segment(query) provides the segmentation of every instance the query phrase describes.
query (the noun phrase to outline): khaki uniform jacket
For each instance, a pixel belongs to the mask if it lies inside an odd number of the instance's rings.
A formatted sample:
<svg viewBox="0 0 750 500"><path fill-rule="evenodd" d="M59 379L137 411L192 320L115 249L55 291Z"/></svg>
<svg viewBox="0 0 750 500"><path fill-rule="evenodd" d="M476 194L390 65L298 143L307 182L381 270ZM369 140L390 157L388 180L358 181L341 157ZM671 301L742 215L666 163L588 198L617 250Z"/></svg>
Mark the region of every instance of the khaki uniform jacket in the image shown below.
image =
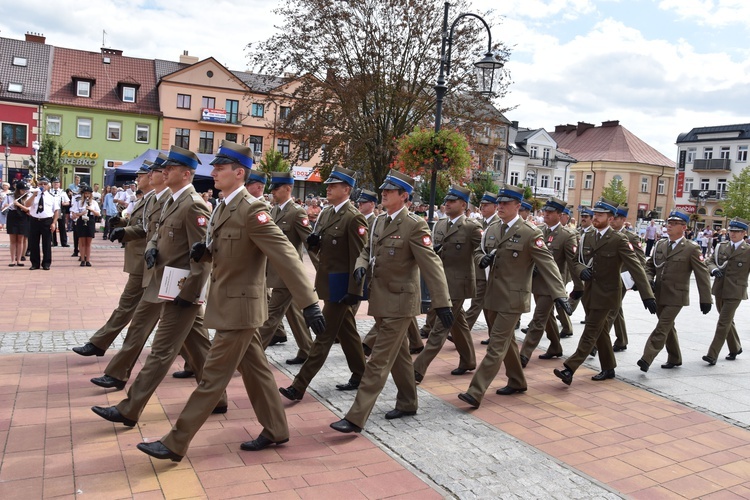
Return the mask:
<svg viewBox="0 0 750 500"><path fill-rule="evenodd" d="M549 249L557 266L564 284L569 280L565 279L570 275L570 271L577 260L578 240L576 234L562 226L562 224L558 224L554 230L550 231L548 227L541 229L546 247ZM540 295L551 296L551 290L547 285L546 281L537 274L532 281L532 292L536 295ZM574 284L573 291L582 291L584 287L578 276L572 276Z"/></svg>
<svg viewBox="0 0 750 500"><path fill-rule="evenodd" d="M703 257L701 247L694 242L683 238L676 247L667 254L667 250L671 243L667 237L657 243L652 256L646 261L646 272L649 278L656 281L655 297L660 306L689 306L690 278L692 272L695 276L700 298L700 303L712 303L709 272Z"/></svg>
<svg viewBox="0 0 750 500"><path fill-rule="evenodd" d="M717 298L746 300L748 297L747 291L748 283L748 273L750 273L750 245L746 242L742 242L738 248L733 252L731 252L731 242L723 242L715 247L714 256L709 260L708 265L709 270L721 269L724 275L722 278L715 278L713 283L712 292Z"/></svg>
<svg viewBox="0 0 750 500"><path fill-rule="evenodd" d="M549 250L544 243L541 230L519 218L507 231L505 235L501 235L502 229L502 220L492 223L484 232L482 245L475 253L475 260L478 264L484 255L495 251L495 257L490 268L485 297L484 309L508 313L522 313L530 311L530 300L533 268L536 264L538 271L538 276L545 281L552 297L557 298L567 297L567 293L558 269Z"/></svg>
<svg viewBox="0 0 750 500"><path fill-rule="evenodd" d="M489 225L494 222L500 220L496 213L492 215L487 223L486 219L482 218L478 220L481 224L482 228L482 235ZM477 281L486 281L486 270L479 268L478 263L475 267L475 276Z"/></svg>
<svg viewBox="0 0 750 500"><path fill-rule="evenodd" d="M278 207L271 208L271 215L275 223L280 229L297 251L300 261L302 260L303 252L303 247L309 234L313 231L309 222L306 211L303 207L294 203L293 200L289 200L281 211ZM284 282L276 271L274 266L269 265L267 271L267 286L271 288L286 288Z"/></svg>
<svg viewBox="0 0 750 500"><path fill-rule="evenodd" d="M448 230L449 219L440 219L435 225L433 231L433 246L442 245L439 254L447 281L450 297L453 300L471 299L476 297L476 265L473 258L474 251L479 247L482 236L482 230L480 224L462 214Z"/></svg>
<svg viewBox="0 0 750 500"><path fill-rule="evenodd" d="M205 327L220 330L242 330L261 327L268 317L265 270L267 261L277 272L284 285L292 294L295 305L301 309L317 302L318 298L306 276L298 251L271 218L266 204L253 197L243 188L212 220L212 242L210 250L205 253L202 262L211 261L211 280L204 321Z"/></svg>
<svg viewBox="0 0 750 500"><path fill-rule="evenodd" d="M131 238L136 239L140 234L144 234L146 246L151 239L152 239L156 232L163 207L165 203L171 196L171 191L166 187L160 198L155 195L148 199L144 208L145 224L145 234L141 226L129 226L125 228L125 236L122 241L127 241ZM142 253L140 258L143 262L143 280L142 285L145 289L154 278L156 271L156 266L150 269L146 268Z"/></svg>
<svg viewBox="0 0 750 500"><path fill-rule="evenodd" d="M642 266L646 265L646 258L644 249L642 248L641 241L639 237L635 232L626 230L624 228L618 231L626 237L633 247L636 254Z"/></svg>
<svg viewBox="0 0 750 500"><path fill-rule="evenodd" d="M430 232L426 222L420 217L410 213L404 207L389 225L385 227L386 214L381 214L374 223L370 243L365 246L356 262L356 267L372 268L372 279L369 284L369 305L368 314L374 317L413 317L419 315L421 302L420 273L429 290L433 308L452 307L442 263L433 250Z"/></svg>
<svg viewBox="0 0 750 500"><path fill-rule="evenodd" d="M128 244L125 246L123 271L130 274L143 275L145 267L145 262L143 257L147 241L145 228L143 228L144 222L145 207L151 196L146 196L137 202L133 210L125 224L125 231L122 242Z"/></svg>
<svg viewBox="0 0 750 500"><path fill-rule="evenodd" d="M210 271L207 263L195 263L189 256L193 244L204 240L210 213L204 201L191 184L177 199L168 206L171 195L166 197L156 232L147 244L147 250L154 248L158 250L154 272L144 293L143 300L150 302L159 302L158 294L163 274L164 268L168 266L190 271L181 288L179 297L194 303L199 297Z"/></svg>
<svg viewBox="0 0 750 500"><path fill-rule="evenodd" d="M572 274L580 277L581 272L587 267L587 263L591 262L593 276L592 280L584 282L584 294L582 299L584 306L588 309L615 309L621 307L622 297L622 281L621 272L623 266L628 270L636 284L642 300L654 298L648 279L632 245L628 240L626 236L609 228L600 240L596 241L597 230L591 230L585 233L580 242L579 257Z"/></svg>
<svg viewBox="0 0 750 500"><path fill-rule="evenodd" d="M318 296L323 300L339 300L343 297L331 297L331 282L339 289L345 288L347 293L357 296L362 296L363 290L363 284L357 284L353 278L352 274L355 268L355 263L367 241L367 224L363 215L347 200L337 213L332 206L326 207L320 214L314 230L321 238L320 249L318 253L319 262L315 281L315 285Z"/></svg>

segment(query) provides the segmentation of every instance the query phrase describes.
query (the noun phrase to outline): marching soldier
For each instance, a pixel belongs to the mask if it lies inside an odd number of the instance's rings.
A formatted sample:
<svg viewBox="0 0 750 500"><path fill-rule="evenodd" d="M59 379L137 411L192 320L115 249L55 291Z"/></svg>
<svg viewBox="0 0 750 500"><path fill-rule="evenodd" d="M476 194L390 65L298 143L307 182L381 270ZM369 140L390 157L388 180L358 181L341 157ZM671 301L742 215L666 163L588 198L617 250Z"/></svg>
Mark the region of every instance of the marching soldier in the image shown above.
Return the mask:
<svg viewBox="0 0 750 500"><path fill-rule="evenodd" d="M656 303L649 282L632 245L623 234L610 229L610 224L616 213L617 207L615 203L602 198L594 205L592 222L593 230L587 232L580 241L579 260L575 265L573 273L577 274L584 283L583 303L586 314L585 327L575 353L567 359L562 370L554 369L554 374L567 385L571 385L574 373L596 346L598 350L601 372L591 378L596 382L614 378L616 362L609 334L604 327L609 313L612 309L620 308L621 302L621 269L623 265L630 273L637 286L645 307L652 314L656 314Z"/></svg>
<svg viewBox="0 0 750 500"><path fill-rule="evenodd" d="M463 307L464 300L474 298L476 294L475 264L473 260L473 253L479 246L482 235L481 225L464 215L469 202L470 190L453 184L444 199L446 218L438 220L433 229L433 242L435 252L441 259L448 286L454 320L453 325L449 330L440 322L436 322L428 337L425 348L414 361L415 381L421 382L430 364L440 351L450 332L460 357L458 367L451 371L451 375L462 375L476 368L476 360L472 338Z"/></svg>
<svg viewBox="0 0 750 500"><path fill-rule="evenodd" d="M573 333L572 323L567 313L564 309L555 304L556 316L550 321L554 322L555 318L560 322L561 327L559 333L560 339L565 338L572 337ZM570 232L574 236L576 243L576 247L578 247L579 237L577 230L570 226L571 210L572 206L568 205L563 211L560 216L560 224L562 228ZM562 276L563 281L566 285L572 280L571 271L573 266L567 266L565 275ZM572 299L568 298L573 310L572 303ZM550 325L548 322L547 332L548 334Z"/></svg>
<svg viewBox="0 0 750 500"><path fill-rule="evenodd" d="M356 390L365 370L365 357L351 306L362 299L363 283L356 283L352 276L356 260L367 241L367 225L363 216L348 201L355 184L354 171L341 167L334 167L326 183L329 206L322 211L307 241L309 249L318 250L319 262L315 282L316 291L324 303L323 313L326 324L326 331L316 337L307 359L289 387L278 389L289 400L300 400L312 380L322 367L337 336L352 374L348 383L336 385L337 390Z"/></svg>
<svg viewBox="0 0 750 500"><path fill-rule="evenodd" d="M701 358L711 365L715 365L725 340L730 351L725 360L735 360L737 355L743 352L734 321L734 315L741 301L748 298L747 290L748 276L750 272L750 245L744 240L748 231L748 221L734 217L729 223L729 233L730 241L721 243L715 250L713 256L708 264L711 274L715 278L713 283L712 292L716 298L716 303L719 315L714 338L709 348L707 355Z"/></svg>
<svg viewBox="0 0 750 500"><path fill-rule="evenodd" d="M475 253L475 260L483 268L490 268L485 299L485 309L489 309L493 323L487 353L477 370L467 391L457 397L474 408L479 407L486 391L498 373L501 363L505 364L508 381L506 386L496 391L497 395L510 395L528 390L514 335L515 327L522 313L529 311L532 274L535 265L538 273L546 282L553 298L566 304L566 292L557 267L550 252L546 247L540 230L520 218L519 211L523 197L523 189L506 183L497 196L499 221L492 223L484 233L481 246Z"/></svg>
<svg viewBox="0 0 750 500"><path fill-rule="evenodd" d="M469 308L466 312L466 320L470 330L472 329L482 310L483 306L487 280L486 277L486 271L477 267L475 268L476 284L476 295L472 300ZM497 202L495 193L485 192L480 202L479 209L482 216L480 220L483 232L493 222L498 220L497 211ZM490 331L492 326L488 324L488 331ZM488 316L485 313L485 322Z"/></svg>
<svg viewBox="0 0 750 500"><path fill-rule="evenodd" d="M226 195L213 214L205 240L194 244L190 255L193 260L212 262L211 287L205 318L206 326L217 329L203 369L202 381L191 395L172 429L159 441L138 444L138 449L152 457L179 462L186 453L192 439L220 400L236 369L242 374L243 382L254 411L263 429L257 438L242 444L241 449L255 452L274 444L279 445L289 441L289 432L283 407L257 329L266 319L266 258L283 282L286 290L290 290L298 307L305 308L305 317L316 332L322 333L324 322L315 294L302 266L299 251L272 221L266 203L248 194L243 184L252 167L252 152L250 148L223 140L219 152L211 163L214 167L211 174L217 187ZM275 179L287 178L274 173Z"/></svg>
<svg viewBox="0 0 750 500"><path fill-rule="evenodd" d="M398 389L395 409L386 413L385 419L395 419L417 414L418 401L412 361L408 349L407 331L414 317L420 313L420 273L429 288L433 306L440 321L449 329L453 320L445 276L439 259L434 252L428 226L422 218L408 212L404 204L414 185L414 179L392 169L381 186L383 205L387 213L379 216L374 224L371 243L365 247L357 260L354 273L355 281L363 282L368 266L372 268L372 279L369 285L369 314L375 318L378 332L372 353L353 404L343 419L329 426L342 433L361 432L390 373Z"/></svg>
<svg viewBox="0 0 750 500"><path fill-rule="evenodd" d="M533 351L538 345L542 335L547 327L547 334L550 344L546 352L539 355L539 359L550 359L562 356L563 352L560 340L560 336L554 316L554 298L551 289L547 286L547 282L535 271L532 280L532 291L535 301L534 315L523 343L519 356L523 367L527 364ZM543 239L546 246L550 251L559 271L561 277L568 275L568 270L574 266L577 258L577 239L575 235L562 226L560 218L567 205L565 201L553 197L543 207L544 219L546 226L543 230ZM576 278L574 282L574 291L583 291L583 284Z"/></svg>
<svg viewBox="0 0 750 500"><path fill-rule="evenodd" d="M264 348L269 345L285 314L296 341L298 350L294 358L286 360L286 364L301 364L306 360L313 341L309 331L304 322L300 309L292 305L292 293L286 286L277 269L269 263L267 270L267 286L273 289L268 306L268 318L259 330ZM308 220L306 210L291 199L291 194L294 182L294 178L292 172L271 172L271 191L275 204L270 213L271 217L297 251L300 262L303 255L303 246L312 230Z"/></svg>
<svg viewBox="0 0 750 500"><path fill-rule="evenodd" d="M165 166L166 184L172 192L164 205L154 237L148 242L144 256L147 269L156 268L144 293L143 300L163 303L158 328L154 336L151 350L142 369L129 389L126 398L117 405L110 407L92 406L92 411L104 419L131 427L135 425L154 391L167 373L178 354L180 347L185 345L190 365L195 372L196 380L201 383L204 362L211 344L203 320L202 306L199 300L210 270L208 264L194 262L189 258L192 245L204 239L209 216L208 208L191 183L199 161L195 153L172 145ZM166 267L188 271L178 294L170 301L164 302L158 296ZM226 393L213 411L224 414L227 410ZM226 293L233 293L229 288Z"/></svg>
<svg viewBox="0 0 750 500"><path fill-rule="evenodd" d="M655 280L654 290L656 299L658 323L646 342L643 355L637 363L642 372L647 372L652 362L666 344L669 359L661 368L670 369L683 364L676 330L674 326L676 317L684 306L689 305L690 276L695 275L700 297L700 308L704 315L711 311L711 290L709 272L704 260L700 245L683 237L689 220L688 215L678 211L672 211L667 218L667 238L660 241L651 257L646 263L646 271L650 280Z"/></svg>
<svg viewBox="0 0 750 500"><path fill-rule="evenodd" d="M594 230L592 223L594 213L590 208L583 206L579 206L579 217L580 225L578 229L578 234L579 250L580 250L582 241L587 233ZM570 295L570 306L572 311L576 310L580 302L580 300L583 294L580 292L575 292ZM572 275L575 270L572 269L570 271ZM585 325L585 320L580 322ZM571 326L571 337L572 335L572 324Z"/></svg>

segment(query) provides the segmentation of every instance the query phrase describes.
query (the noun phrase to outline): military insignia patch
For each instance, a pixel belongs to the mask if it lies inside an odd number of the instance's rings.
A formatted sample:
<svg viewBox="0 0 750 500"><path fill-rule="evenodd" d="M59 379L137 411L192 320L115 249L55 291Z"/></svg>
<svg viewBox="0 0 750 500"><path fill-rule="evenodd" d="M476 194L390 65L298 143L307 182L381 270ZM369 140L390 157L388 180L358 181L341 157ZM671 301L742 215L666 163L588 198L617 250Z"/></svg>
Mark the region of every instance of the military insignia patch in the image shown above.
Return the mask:
<svg viewBox="0 0 750 500"><path fill-rule="evenodd" d="M363 226L359 226L357 230L357 231L360 236L364 236L366 233L366 228Z"/></svg>
<svg viewBox="0 0 750 500"><path fill-rule="evenodd" d="M631 251L634 251L633 245L629 242L628 241L628 246Z"/></svg>
<svg viewBox="0 0 750 500"><path fill-rule="evenodd" d="M431 246L432 242L431 238L429 235L425 235L424 237L423 235L422 241L424 246Z"/></svg>
<svg viewBox="0 0 750 500"><path fill-rule="evenodd" d="M260 224L266 224L269 220L269 216L265 213L261 213L257 215L257 219Z"/></svg>
<svg viewBox="0 0 750 500"><path fill-rule="evenodd" d="M639 242L637 242L636 245L638 248L641 248L641 243Z"/></svg>
<svg viewBox="0 0 750 500"><path fill-rule="evenodd" d="M207 224L207 220L205 216L198 216L197 219L197 225L200 227L205 227Z"/></svg>
<svg viewBox="0 0 750 500"><path fill-rule="evenodd" d="M702 261L704 261L704 256L702 255L699 256L700 261L704 262Z"/></svg>
<svg viewBox="0 0 750 500"><path fill-rule="evenodd" d="M574 253L576 253L578 249L578 247L574 244L572 247L573 254Z"/></svg>
<svg viewBox="0 0 750 500"><path fill-rule="evenodd" d="M304 218L301 223L302 223L303 226L309 226L309 220L306 218Z"/></svg>
<svg viewBox="0 0 750 500"><path fill-rule="evenodd" d="M535 241L535 245L540 248L544 247L544 240L543 242L542 238L537 238Z"/></svg>

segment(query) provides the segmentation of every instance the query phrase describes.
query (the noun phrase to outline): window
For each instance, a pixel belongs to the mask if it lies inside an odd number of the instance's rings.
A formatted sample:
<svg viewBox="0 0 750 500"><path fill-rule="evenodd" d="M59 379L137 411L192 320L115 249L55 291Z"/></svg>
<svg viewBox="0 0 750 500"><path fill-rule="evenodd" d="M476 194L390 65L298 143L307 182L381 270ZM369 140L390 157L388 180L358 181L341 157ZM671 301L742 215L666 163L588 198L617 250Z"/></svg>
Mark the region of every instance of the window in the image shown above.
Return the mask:
<svg viewBox="0 0 750 500"><path fill-rule="evenodd" d="M728 185L726 177L722 179L718 179L717 182L717 191L721 196L721 194L726 192L727 190Z"/></svg>
<svg viewBox="0 0 750 500"><path fill-rule="evenodd" d="M191 96L189 95L181 94L177 94L177 108L180 109L190 109L191 107Z"/></svg>
<svg viewBox="0 0 750 500"><path fill-rule="evenodd" d="M641 180L640 192L646 193L649 192L649 178L647 177L642 177Z"/></svg>
<svg viewBox="0 0 750 500"><path fill-rule="evenodd" d="M559 193L562 189L562 178L558 176L555 176L553 182L553 189L557 192Z"/></svg>
<svg viewBox="0 0 750 500"><path fill-rule="evenodd" d="M61 135L61 120L62 120L61 116L55 115L46 115L46 134L58 136Z"/></svg>
<svg viewBox="0 0 750 500"><path fill-rule="evenodd" d="M202 108L215 108L215 98L213 97L209 97L203 96L202 99Z"/></svg>
<svg viewBox="0 0 750 500"><path fill-rule="evenodd" d="M227 123L235 124L239 123L239 100L231 100L227 99L225 111L226 111L226 119Z"/></svg>
<svg viewBox="0 0 750 500"><path fill-rule="evenodd" d="M657 194L662 195L664 195L666 191L666 179L659 179L658 182L657 190Z"/></svg>
<svg viewBox="0 0 750 500"><path fill-rule="evenodd" d="M709 190L710 184L710 179L704 178L700 180L700 190Z"/></svg>
<svg viewBox="0 0 750 500"><path fill-rule="evenodd" d="M688 193L693 190L694 180L693 178L685 178L684 185L684 191L688 192Z"/></svg>
<svg viewBox="0 0 750 500"><path fill-rule="evenodd" d="M549 188L549 175L542 175L541 174L540 179L539 187L544 188Z"/></svg>
<svg viewBox="0 0 750 500"><path fill-rule="evenodd" d="M748 147L749 146L746 145L742 146L738 146L737 157L737 161L740 162L745 162L747 161L748 151Z"/></svg>
<svg viewBox="0 0 750 500"><path fill-rule="evenodd" d="M261 119L264 115L264 105L260 103L253 103L251 107L251 116L254 117L261 117Z"/></svg>
<svg viewBox="0 0 750 500"><path fill-rule="evenodd" d="M260 154L263 150L263 136L254 136L250 135L248 146L256 153Z"/></svg>
<svg viewBox="0 0 750 500"><path fill-rule="evenodd" d="M278 139L277 144L277 151L279 151L286 159L289 155L290 151L290 140L288 139Z"/></svg>
<svg viewBox="0 0 750 500"><path fill-rule="evenodd" d="M82 183L87 183L90 187L91 183L91 168L87 167L80 167L76 166L74 169L74 176L79 176Z"/></svg>
<svg viewBox="0 0 750 500"><path fill-rule="evenodd" d="M550 158L550 148L543 148L542 165L546 167L547 166L549 166Z"/></svg>
<svg viewBox="0 0 750 500"><path fill-rule="evenodd" d="M190 129L177 128L175 131L175 146L180 147L184 149L189 149L190 139Z"/></svg>
<svg viewBox="0 0 750 500"><path fill-rule="evenodd" d="M593 179L593 174L586 174L584 180L584 184L583 189L587 190L591 190L592 189Z"/></svg>
<svg viewBox="0 0 750 500"><path fill-rule="evenodd" d="M516 186L519 184L520 173L516 171L514 171L510 173L510 184Z"/></svg>
<svg viewBox="0 0 750 500"><path fill-rule="evenodd" d="M209 154L213 153L214 147L213 143L214 141L214 132L210 131L200 131L200 135L198 152L200 153Z"/></svg>
<svg viewBox="0 0 750 500"><path fill-rule="evenodd" d="M703 158L706 159L712 159L713 155L713 147L704 147L704 152L703 150L704 155Z"/></svg>
<svg viewBox="0 0 750 500"><path fill-rule="evenodd" d="M529 149L529 158L533 159L537 158L538 154L538 147L536 146L531 146Z"/></svg>
<svg viewBox="0 0 750 500"><path fill-rule="evenodd" d="M90 97L91 82L87 81L80 81L76 81L77 87L76 95L80 97Z"/></svg>
<svg viewBox="0 0 750 500"><path fill-rule="evenodd" d="M226 133L225 136L225 140L228 141L232 142L237 143L237 137L238 137L236 133Z"/></svg>
<svg viewBox="0 0 750 500"><path fill-rule="evenodd" d="M302 161L309 161L310 159L310 147L308 142L306 141L300 141L299 144L299 159Z"/></svg>
<svg viewBox="0 0 750 500"><path fill-rule="evenodd" d="M291 113L291 107L285 106L281 106L279 112L279 118L283 120L288 119Z"/></svg>
<svg viewBox="0 0 750 500"><path fill-rule="evenodd" d="M568 179L568 188L571 189L575 189L575 184L576 176L574 173L570 173Z"/></svg>
<svg viewBox="0 0 750 500"><path fill-rule="evenodd" d="M687 149L686 162L689 163L693 163L696 157L696 148L689 148Z"/></svg>
<svg viewBox="0 0 750 500"><path fill-rule="evenodd" d="M8 87L7 90L8 92L17 93L22 93L23 91L23 85L20 83L8 83Z"/></svg>
<svg viewBox="0 0 750 500"><path fill-rule="evenodd" d="M12 64L15 66L23 66L23 67L27 66L27 58L23 57L15 56L13 58Z"/></svg>
<svg viewBox="0 0 750 500"><path fill-rule="evenodd" d="M123 102L134 103L136 100L136 88L134 87L124 86L122 90L122 98Z"/></svg>
<svg viewBox="0 0 750 500"><path fill-rule="evenodd" d="M121 141L121 133L122 123L120 122L109 121L107 124L107 140L114 141Z"/></svg>
<svg viewBox="0 0 750 500"><path fill-rule="evenodd" d="M82 138L91 138L92 126L92 120L87 118L77 118L77 137Z"/></svg>
<svg viewBox="0 0 750 500"><path fill-rule="evenodd" d="M25 147L27 146L27 126L25 125L2 123L2 145Z"/></svg>
<svg viewBox="0 0 750 500"><path fill-rule="evenodd" d="M150 139L150 126L146 124L136 124L136 143L148 143Z"/></svg>
<svg viewBox="0 0 750 500"><path fill-rule="evenodd" d="M723 159L729 159L730 157L730 148L728 147L721 147L720 154L720 158Z"/></svg>
<svg viewBox="0 0 750 500"><path fill-rule="evenodd" d="M498 154L494 154L493 157L493 167L495 171L502 171L504 163L503 158L503 156Z"/></svg>

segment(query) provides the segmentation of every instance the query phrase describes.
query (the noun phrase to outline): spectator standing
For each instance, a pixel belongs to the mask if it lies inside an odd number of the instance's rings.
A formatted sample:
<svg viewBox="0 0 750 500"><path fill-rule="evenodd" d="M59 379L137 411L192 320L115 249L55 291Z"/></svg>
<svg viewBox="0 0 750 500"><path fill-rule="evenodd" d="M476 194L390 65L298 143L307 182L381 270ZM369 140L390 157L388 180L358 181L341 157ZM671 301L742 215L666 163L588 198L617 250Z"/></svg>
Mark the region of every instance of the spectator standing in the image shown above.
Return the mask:
<svg viewBox="0 0 750 500"><path fill-rule="evenodd" d="M23 196L27 194L29 189L28 185L22 181L17 181L15 187L15 191L6 194L2 202L2 211L7 214L7 229L10 239L10 250L11 262L8 267L25 266L22 262L26 245L25 244L29 234L29 214L30 209L23 204Z"/></svg>
<svg viewBox="0 0 750 500"><path fill-rule="evenodd" d="M75 229L78 235L79 241L79 251L81 259L80 267L91 267L90 258L92 238L93 240L96 230L96 217L101 215L99 204L93 199L93 189L87 185L81 188L81 197L77 205L71 209L73 218L76 222Z"/></svg>
<svg viewBox="0 0 750 500"><path fill-rule="evenodd" d="M10 184L6 182L2 182L2 188L0 192L0 204L5 202L5 200L8 194L11 194L10 188ZM2 210L0 213L0 230L4 229L7 222L7 210Z"/></svg>
<svg viewBox="0 0 750 500"><path fill-rule="evenodd" d="M59 234L60 243L62 247L68 247L67 236L67 228L65 219L63 216L63 209L68 214L71 202L71 201L66 192L61 189L59 180L56 176L51 179L52 183L52 188L50 191L58 200L60 206L61 214L57 222L57 231ZM52 236L52 246L57 246L57 234L53 229Z"/></svg>
<svg viewBox="0 0 750 500"><path fill-rule="evenodd" d="M104 218L104 234L103 239L107 239L109 237L111 230L111 219L119 214L114 200L115 192L116 192L114 186L110 189L109 187L105 189L106 193L103 200L102 207L102 214Z"/></svg>
<svg viewBox="0 0 750 500"><path fill-rule="evenodd" d="M69 185L67 189L71 191L74 195L79 193L79 185L81 184L81 180L80 176L76 175L75 174L74 181L74 182L70 184Z"/></svg>
<svg viewBox="0 0 750 500"><path fill-rule="evenodd" d="M648 257L650 256L654 245L657 238L657 229L654 221L652 220L646 229L645 234L646 243L645 256Z"/></svg>

